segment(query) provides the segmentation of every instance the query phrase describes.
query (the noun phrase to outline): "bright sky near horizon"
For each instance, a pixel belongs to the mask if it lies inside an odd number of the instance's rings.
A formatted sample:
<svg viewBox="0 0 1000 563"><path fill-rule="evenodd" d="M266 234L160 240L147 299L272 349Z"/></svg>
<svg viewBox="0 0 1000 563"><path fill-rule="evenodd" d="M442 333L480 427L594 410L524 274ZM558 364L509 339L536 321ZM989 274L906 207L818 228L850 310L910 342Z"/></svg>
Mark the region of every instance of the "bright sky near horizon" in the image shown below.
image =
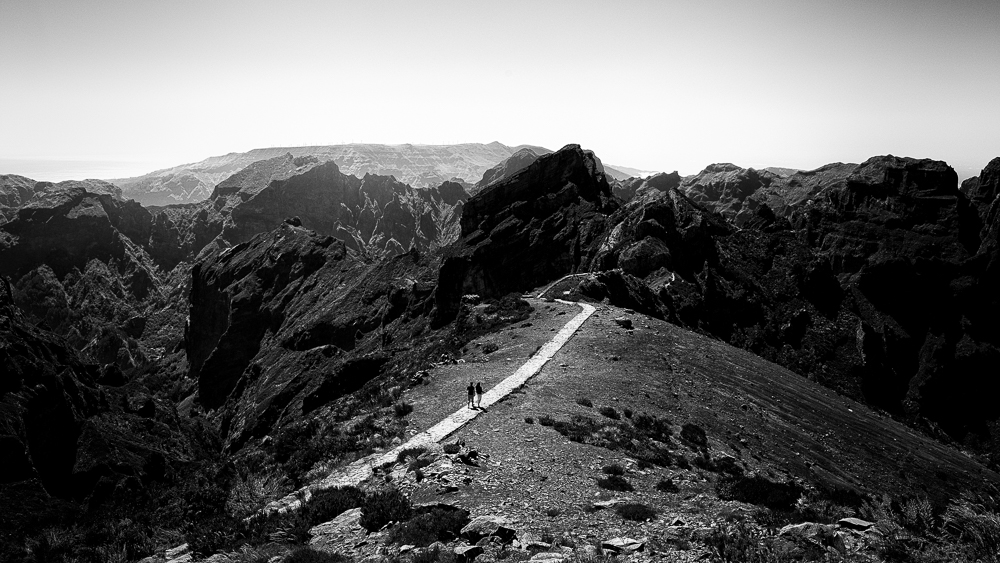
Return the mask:
<svg viewBox="0 0 1000 563"><path fill-rule="evenodd" d="M949 161L963 178L977 173L1000 149L1000 0L680 1L378 1L0 0L0 159L139 161L160 168L253 148L351 142L445 144L472 142L540 145L555 149L573 142L595 151L603 161L643 169L693 173L714 162L810 169L829 162L857 162L882 153Z"/></svg>

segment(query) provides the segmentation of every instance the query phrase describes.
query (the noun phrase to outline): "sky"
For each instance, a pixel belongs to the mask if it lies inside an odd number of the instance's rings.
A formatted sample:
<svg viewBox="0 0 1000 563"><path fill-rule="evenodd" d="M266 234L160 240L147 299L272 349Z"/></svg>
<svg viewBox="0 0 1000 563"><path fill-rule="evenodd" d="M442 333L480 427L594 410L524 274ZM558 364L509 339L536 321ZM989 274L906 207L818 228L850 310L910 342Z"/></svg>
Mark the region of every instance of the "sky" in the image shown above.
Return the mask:
<svg viewBox="0 0 1000 563"><path fill-rule="evenodd" d="M967 178L1000 153L1000 0L676 1L375 1L0 0L0 168L0 173L19 173L29 162L110 163L137 168L134 174L252 148L353 142L435 144L470 142L541 145L553 150L572 142L595 151L602 161L647 170L696 172L713 162L811 169L830 162L859 162L881 153L945 160Z"/></svg>

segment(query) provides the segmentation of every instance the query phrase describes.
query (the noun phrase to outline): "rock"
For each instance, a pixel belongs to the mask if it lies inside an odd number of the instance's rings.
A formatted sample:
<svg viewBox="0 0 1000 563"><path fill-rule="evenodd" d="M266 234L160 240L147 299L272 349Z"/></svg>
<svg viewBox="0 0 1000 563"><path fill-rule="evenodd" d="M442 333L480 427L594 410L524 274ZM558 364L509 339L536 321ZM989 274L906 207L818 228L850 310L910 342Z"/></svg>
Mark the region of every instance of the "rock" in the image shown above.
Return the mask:
<svg viewBox="0 0 1000 563"><path fill-rule="evenodd" d="M460 531L460 535L472 542L476 542L485 537L493 537L497 538L504 543L509 543L516 535L516 531L508 527L506 519L500 517L490 516L479 516L474 519Z"/></svg>
<svg viewBox="0 0 1000 563"><path fill-rule="evenodd" d="M602 542L602 549L610 551L614 553L632 553L644 550L644 542L625 537L617 537Z"/></svg>
<svg viewBox="0 0 1000 563"><path fill-rule="evenodd" d="M778 536L792 541L800 545L806 542L822 548L831 547L838 551L842 555L846 553L846 547L843 539L837 532L835 526L808 522L798 524L784 526L779 532Z"/></svg>
<svg viewBox="0 0 1000 563"><path fill-rule="evenodd" d="M613 320L620 327L627 330L633 330L633 324L631 319L620 317Z"/></svg>
<svg viewBox="0 0 1000 563"><path fill-rule="evenodd" d="M532 561L538 561L555 562L562 561L567 559L567 554L562 552L540 552L533 555L530 559Z"/></svg>
<svg viewBox="0 0 1000 563"><path fill-rule="evenodd" d="M478 556L484 553L484 548L477 545L462 545L454 548L454 552L460 561L471 562Z"/></svg>
<svg viewBox="0 0 1000 563"><path fill-rule="evenodd" d="M361 507L347 510L328 522L317 525L309 530L310 537L309 546L315 549L326 551L336 551L343 542L344 538L363 534L363 529L359 523L362 511Z"/></svg>
<svg viewBox="0 0 1000 563"><path fill-rule="evenodd" d="M593 505L595 508L602 509L612 508L617 505L624 502L618 499L610 499L610 500L594 502Z"/></svg>
<svg viewBox="0 0 1000 563"><path fill-rule="evenodd" d="M838 521L837 525L842 528L859 531L865 531L875 526L875 524L858 518L850 517L841 519Z"/></svg>
<svg viewBox="0 0 1000 563"><path fill-rule="evenodd" d="M187 563L193 561L193 555L190 551L189 544L185 543L178 546L166 550L165 553L166 563Z"/></svg>

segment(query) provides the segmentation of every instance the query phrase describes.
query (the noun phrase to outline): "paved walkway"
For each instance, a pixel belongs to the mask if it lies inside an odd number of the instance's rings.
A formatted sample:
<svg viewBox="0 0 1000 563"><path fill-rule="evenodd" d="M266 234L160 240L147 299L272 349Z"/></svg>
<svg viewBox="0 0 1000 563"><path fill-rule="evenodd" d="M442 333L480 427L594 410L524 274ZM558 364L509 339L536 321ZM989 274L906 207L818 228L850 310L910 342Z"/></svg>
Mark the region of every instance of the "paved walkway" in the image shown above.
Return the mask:
<svg viewBox="0 0 1000 563"><path fill-rule="evenodd" d="M409 440L383 453L372 454L335 471L321 481L272 503L265 508L265 512L296 510L303 500L307 501L314 490L320 490L343 486L354 486L370 478L376 469L396 462L399 452L407 448L424 447L439 442L475 418L484 411L463 407L427 430L415 435ZM515 372L483 394L481 406L485 410L525 383L534 375L554 356L596 309L589 304L577 303L583 310L574 317L548 342L544 345ZM563 303L572 304L573 302L558 300Z"/></svg>

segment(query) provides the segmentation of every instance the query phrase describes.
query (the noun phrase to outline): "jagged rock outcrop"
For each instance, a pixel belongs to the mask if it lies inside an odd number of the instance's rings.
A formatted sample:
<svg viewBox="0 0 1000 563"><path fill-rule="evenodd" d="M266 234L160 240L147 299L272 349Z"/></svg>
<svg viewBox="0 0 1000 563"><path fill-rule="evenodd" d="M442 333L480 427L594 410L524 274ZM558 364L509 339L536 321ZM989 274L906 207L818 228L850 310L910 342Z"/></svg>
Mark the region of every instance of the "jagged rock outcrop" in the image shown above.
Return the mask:
<svg viewBox="0 0 1000 563"><path fill-rule="evenodd" d="M469 193L474 194L494 183L510 176L532 164L543 153L537 152L531 148L524 148L517 151L509 157L484 173L481 180L475 184L474 189Z"/></svg>
<svg viewBox="0 0 1000 563"><path fill-rule="evenodd" d="M472 143L455 145L395 145L361 144L255 149L244 153L233 153L150 173L140 177L110 180L123 188L124 196L136 200L145 205L166 205L182 203L194 203L209 198L217 184L255 162L272 159L289 153L296 157L314 157L321 161L335 162L343 173L359 177L369 174L395 177L399 181L419 189L434 187L457 178L472 183L479 181L485 172L524 147L511 147L496 142L487 144ZM540 153L548 151L539 147L526 147Z"/></svg>
<svg viewBox="0 0 1000 563"><path fill-rule="evenodd" d="M249 439L262 437L282 425L301 420L305 414L354 391L383 372L389 359L383 352L397 332L411 333L429 310L433 284L422 280L431 272L416 251L374 263L363 260L342 241L286 222L277 229L229 249L214 252L193 268L190 316L186 341L190 377L198 381L198 401L208 409L221 409L227 448L237 449Z"/></svg>
<svg viewBox="0 0 1000 563"><path fill-rule="evenodd" d="M461 295L469 293L494 297L515 291L523 291L585 267L591 260L592 247L606 226L607 218L618 206L599 162L592 152L581 149L579 145L568 145L556 152L539 158L527 168L484 189L466 203L461 220L461 241L448 249L440 272L436 298L438 322L448 322L457 312Z"/></svg>
<svg viewBox="0 0 1000 563"><path fill-rule="evenodd" d="M958 438L986 433L985 423L1000 416L1000 410L981 397L995 377L990 370L1000 349L996 319L996 298L986 288L994 283L996 246L990 246L990 227L982 222L974 204L958 189L956 173L944 163L887 156L873 158L845 173L846 165L837 164L780 179L730 166L712 167L707 179L666 192L647 191L635 197L614 216L591 271L621 268L620 274L598 276L579 286L580 294L628 300L631 305L722 338L867 402ZM779 205L759 205L738 230L704 207L719 211L736 222L752 197L781 196ZM656 305L629 279L642 279L658 298ZM697 185L701 205L684 195Z"/></svg>
<svg viewBox="0 0 1000 563"><path fill-rule="evenodd" d="M628 202L639 193L646 190L668 191L679 186L681 181L681 176L675 171L671 173L660 173L644 178L634 177L618 183L613 188L614 195Z"/></svg>

